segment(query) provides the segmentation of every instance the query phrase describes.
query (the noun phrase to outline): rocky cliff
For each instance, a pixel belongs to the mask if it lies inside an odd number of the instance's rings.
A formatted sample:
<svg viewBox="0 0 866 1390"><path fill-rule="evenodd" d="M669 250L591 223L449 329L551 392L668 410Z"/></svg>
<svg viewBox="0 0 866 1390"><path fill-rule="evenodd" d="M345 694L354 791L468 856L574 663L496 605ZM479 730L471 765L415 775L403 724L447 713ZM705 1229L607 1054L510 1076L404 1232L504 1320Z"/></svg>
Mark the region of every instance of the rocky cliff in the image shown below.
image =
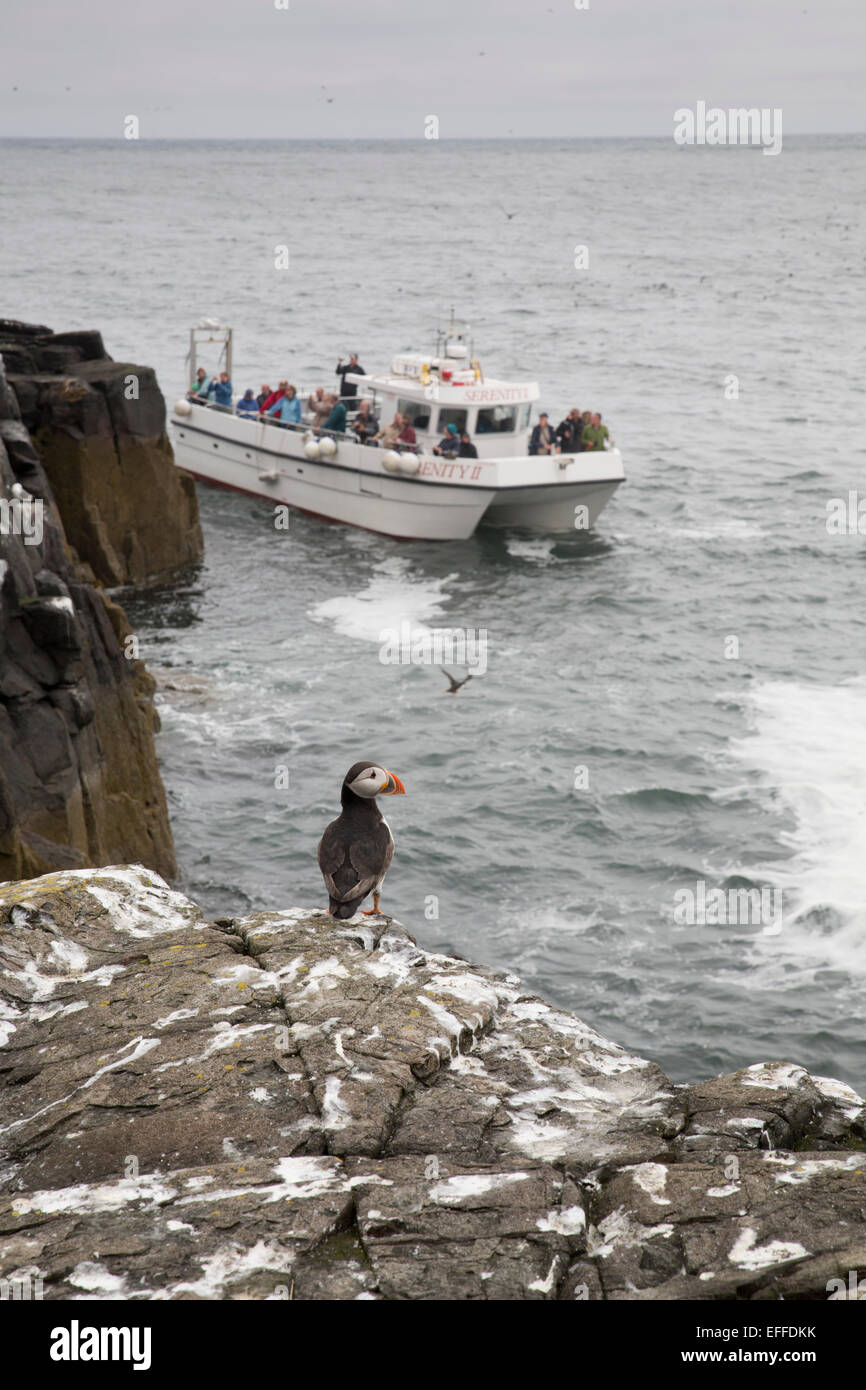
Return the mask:
<svg viewBox="0 0 866 1390"><path fill-rule="evenodd" d="M853 1297L850 1272L866 1268L866 1108L850 1088L787 1062L764 1063L693 1087L674 1086L655 1064L630 1054L524 990L517 979L419 949L401 925L385 918L336 923L321 911L292 910L208 923L195 905L140 867L60 873L0 888L0 1014L9 1037L0 1062L0 1278L43 1279L45 1298L198 1299L819 1299Z"/></svg>
<svg viewBox="0 0 866 1390"><path fill-rule="evenodd" d="M21 418L37 450L61 514L67 540L101 583L109 587L150 585L201 559L203 546L193 479L175 467L166 431L166 407L152 368L113 361L107 354L98 331L55 333L43 326L0 319L0 354L19 404Z"/></svg>
<svg viewBox="0 0 866 1390"><path fill-rule="evenodd" d="M103 579L125 582L152 573L171 557L153 539L162 524L157 490L137 520L134 537L124 539L129 498L141 495L123 473L131 458L147 455L144 432L134 446L102 391L74 376L52 376L61 359L77 372L96 371L107 392L113 366L100 357L72 362L68 355L97 350L98 334L50 335L0 322L0 878L16 878L53 869L135 858L170 876L176 872L171 832L154 747L153 681L137 658L123 611L93 584L95 569ZM9 359L19 370L14 379L53 465L66 506L61 508L3 369ZM190 480L177 482L170 456L163 461L164 491L186 502ZM171 553L174 563L200 553L196 519L182 546ZM59 461L62 436L76 463L68 477ZM103 448L109 415L117 427L111 449ZM25 354L41 370L34 376L21 375ZM15 327L22 330L13 351L7 344ZM65 529L68 515L75 541L71 546ZM83 345L62 342L64 337L87 339ZM128 428L139 428L128 411Z"/></svg>

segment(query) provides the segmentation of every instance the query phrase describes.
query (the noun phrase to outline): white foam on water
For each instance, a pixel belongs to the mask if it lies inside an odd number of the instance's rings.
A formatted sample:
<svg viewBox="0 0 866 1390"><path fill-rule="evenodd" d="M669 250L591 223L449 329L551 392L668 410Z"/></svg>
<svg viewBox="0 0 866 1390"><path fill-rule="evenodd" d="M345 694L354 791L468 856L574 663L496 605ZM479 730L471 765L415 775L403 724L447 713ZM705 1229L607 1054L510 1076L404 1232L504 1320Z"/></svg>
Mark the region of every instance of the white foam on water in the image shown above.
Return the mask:
<svg viewBox="0 0 866 1390"><path fill-rule="evenodd" d="M834 686L775 680L758 686L749 696L752 733L732 745L733 756L756 773L777 807L791 814L794 827L781 837L791 850L791 858L760 867L760 877L782 890L784 923L780 935L770 938L774 952L794 953L810 965L831 965L862 973L866 967L866 747L866 676Z"/></svg>
<svg viewBox="0 0 866 1390"><path fill-rule="evenodd" d="M520 540L513 538L508 538L505 543L508 554L515 558L529 562L544 565L549 564L553 558L553 549L556 542L552 539Z"/></svg>
<svg viewBox="0 0 866 1390"><path fill-rule="evenodd" d="M310 610L310 617L319 622L331 622L339 635L379 643L383 641L382 632L392 631L399 635L402 622L408 623L413 637L430 632L428 623L443 616L442 606L449 596L444 587L456 575L450 575L440 579L414 576L409 561L398 557L392 557L373 567L372 577L368 585L355 594L332 597Z"/></svg>

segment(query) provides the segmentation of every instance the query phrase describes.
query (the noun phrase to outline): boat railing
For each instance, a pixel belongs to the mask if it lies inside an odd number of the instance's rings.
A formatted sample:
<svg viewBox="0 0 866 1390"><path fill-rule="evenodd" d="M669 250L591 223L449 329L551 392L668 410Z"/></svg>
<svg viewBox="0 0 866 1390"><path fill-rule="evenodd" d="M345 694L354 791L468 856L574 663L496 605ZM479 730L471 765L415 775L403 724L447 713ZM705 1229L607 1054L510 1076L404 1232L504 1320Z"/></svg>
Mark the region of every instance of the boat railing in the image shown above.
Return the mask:
<svg viewBox="0 0 866 1390"><path fill-rule="evenodd" d="M314 433L318 437L329 436L338 440L342 439L355 444L361 443L371 447L380 447L378 441L361 439L352 431L340 431L317 424L313 418L299 422L285 421L274 415L242 411L237 411L234 406L222 405L214 401L192 395L188 397L191 404L195 404L216 412L242 419L251 419L260 424L300 434ZM421 453L419 446L399 441L390 447L402 452Z"/></svg>
<svg viewBox="0 0 866 1390"><path fill-rule="evenodd" d="M270 416L248 410L235 410L235 406L223 406L214 400L208 400L194 395L188 397L189 403L195 406L204 406L208 410L213 410L222 416L233 416L238 420L256 420L259 425L269 425L276 430L288 430L296 434L330 435L335 439L348 439L349 443L365 443L372 448L379 449L379 442L372 439L361 439L351 430L330 430L312 420L302 420L299 425L296 420L282 420L277 416ZM420 453L417 443L409 443L399 441L387 447L403 453Z"/></svg>

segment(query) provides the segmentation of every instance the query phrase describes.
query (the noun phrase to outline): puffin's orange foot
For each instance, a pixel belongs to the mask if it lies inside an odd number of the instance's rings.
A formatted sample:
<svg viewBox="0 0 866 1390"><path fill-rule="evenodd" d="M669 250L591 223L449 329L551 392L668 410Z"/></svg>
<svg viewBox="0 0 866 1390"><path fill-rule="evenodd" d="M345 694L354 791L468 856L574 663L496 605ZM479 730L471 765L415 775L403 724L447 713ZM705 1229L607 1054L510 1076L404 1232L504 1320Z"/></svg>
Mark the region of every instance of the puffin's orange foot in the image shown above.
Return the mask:
<svg viewBox="0 0 866 1390"><path fill-rule="evenodd" d="M374 891L373 896L373 908L371 909L362 910L362 915L380 915L380 895Z"/></svg>

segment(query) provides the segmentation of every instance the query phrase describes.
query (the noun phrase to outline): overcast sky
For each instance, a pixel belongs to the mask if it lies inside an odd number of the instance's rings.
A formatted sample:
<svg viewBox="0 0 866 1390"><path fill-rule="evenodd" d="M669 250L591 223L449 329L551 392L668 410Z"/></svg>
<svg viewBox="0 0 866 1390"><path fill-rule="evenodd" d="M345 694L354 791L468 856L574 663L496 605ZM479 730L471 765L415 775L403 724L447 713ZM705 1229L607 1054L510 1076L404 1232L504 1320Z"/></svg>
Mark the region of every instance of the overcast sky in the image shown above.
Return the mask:
<svg viewBox="0 0 866 1390"><path fill-rule="evenodd" d="M782 107L785 134L866 131L866 84L863 80L866 0L589 0L585 11L570 0L292 0L284 10L270 0L3 0L0 65L0 136L121 137L125 115L138 115L141 138L218 137L370 137L421 138L426 115L438 115L440 137L671 135L673 110L703 99L711 105Z"/></svg>

